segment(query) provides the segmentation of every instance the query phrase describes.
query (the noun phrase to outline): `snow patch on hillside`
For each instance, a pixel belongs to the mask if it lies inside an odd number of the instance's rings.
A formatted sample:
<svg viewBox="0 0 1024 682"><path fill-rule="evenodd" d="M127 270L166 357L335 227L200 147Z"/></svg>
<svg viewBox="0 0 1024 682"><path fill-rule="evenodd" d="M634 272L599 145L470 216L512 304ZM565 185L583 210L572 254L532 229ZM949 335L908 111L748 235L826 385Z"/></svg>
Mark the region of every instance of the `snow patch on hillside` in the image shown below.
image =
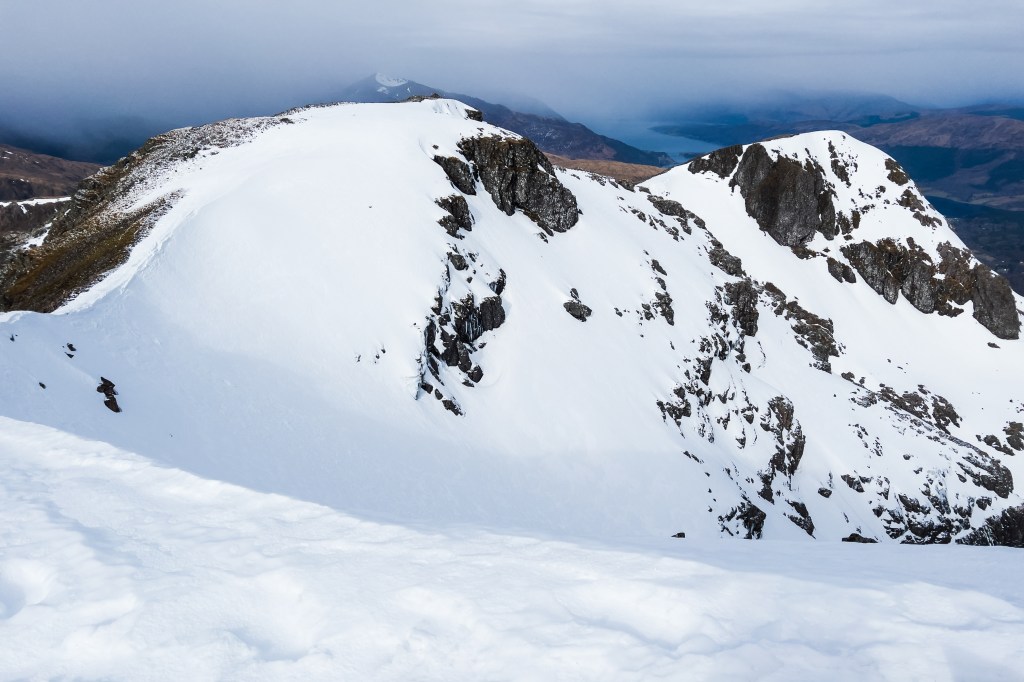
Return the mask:
<svg viewBox="0 0 1024 682"><path fill-rule="evenodd" d="M375 79L378 84L385 87L399 87L408 83L409 81L405 79L393 77L380 73L375 74Z"/></svg>

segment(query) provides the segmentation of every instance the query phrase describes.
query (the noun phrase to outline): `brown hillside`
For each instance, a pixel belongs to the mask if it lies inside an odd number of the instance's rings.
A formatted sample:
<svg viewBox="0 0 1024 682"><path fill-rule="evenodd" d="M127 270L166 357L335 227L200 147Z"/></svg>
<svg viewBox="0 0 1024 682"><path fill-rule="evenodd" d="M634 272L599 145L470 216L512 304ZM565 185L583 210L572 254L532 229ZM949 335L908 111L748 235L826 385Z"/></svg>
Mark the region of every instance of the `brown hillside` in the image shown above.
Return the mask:
<svg viewBox="0 0 1024 682"><path fill-rule="evenodd" d="M70 196L74 191L80 181L99 170L100 166L92 163L73 161L35 153L6 145L0 144L0 201L20 201L25 199Z"/></svg>
<svg viewBox="0 0 1024 682"><path fill-rule="evenodd" d="M560 167L580 170L608 177L632 184L637 184L664 172L669 169L653 166L627 163L602 159L572 159L549 153L545 154L553 164Z"/></svg>

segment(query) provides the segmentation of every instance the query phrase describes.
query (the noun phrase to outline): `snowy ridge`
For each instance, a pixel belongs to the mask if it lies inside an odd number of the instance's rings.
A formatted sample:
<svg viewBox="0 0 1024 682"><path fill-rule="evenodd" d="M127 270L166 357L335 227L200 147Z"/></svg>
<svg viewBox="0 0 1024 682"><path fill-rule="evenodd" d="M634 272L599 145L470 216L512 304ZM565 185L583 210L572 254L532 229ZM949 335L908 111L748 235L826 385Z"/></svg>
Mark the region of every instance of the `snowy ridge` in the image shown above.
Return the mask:
<svg viewBox="0 0 1024 682"><path fill-rule="evenodd" d="M168 204L122 264L53 315L8 312L0 322L6 351L0 359L3 414L112 444L195 474L375 518L603 538L738 537L916 542L1011 542L1000 516L1022 506L1013 482L1019 478L1021 342L996 337L974 317L969 299L957 316L924 313L902 297L890 304L861 277L851 283L831 273L828 258L852 267L839 247L858 238L909 237L936 260L944 242L962 246L928 205L899 205L902 191L882 153L840 135L804 136L768 143L771 164L787 153L818 165L834 189L833 207L862 213L859 224L802 242L802 259L760 229L728 174L672 170L636 192L599 177L553 169L525 140L475 120L473 109L447 99L398 104L338 105L178 132L151 158L143 153L110 200L111 211L133 211L161 200ZM750 171L738 156L735 174Z"/></svg>

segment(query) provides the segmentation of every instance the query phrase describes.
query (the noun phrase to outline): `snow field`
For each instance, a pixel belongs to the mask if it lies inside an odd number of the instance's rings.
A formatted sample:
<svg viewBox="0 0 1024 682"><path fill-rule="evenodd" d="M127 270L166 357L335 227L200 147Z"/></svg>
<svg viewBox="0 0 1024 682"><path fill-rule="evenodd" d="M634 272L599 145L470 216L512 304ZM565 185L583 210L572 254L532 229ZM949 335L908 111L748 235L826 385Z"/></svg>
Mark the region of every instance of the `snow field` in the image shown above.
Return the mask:
<svg viewBox="0 0 1024 682"><path fill-rule="evenodd" d="M201 479L100 443L87 441L43 427L2 418L0 428L0 640L0 677L7 679L395 679L601 679L936 680L1023 679L1018 663L1024 651L1024 602L1018 551L992 548L867 546L821 543L649 540L646 545L618 546L501 534L468 527L418 527L372 523L312 504Z"/></svg>

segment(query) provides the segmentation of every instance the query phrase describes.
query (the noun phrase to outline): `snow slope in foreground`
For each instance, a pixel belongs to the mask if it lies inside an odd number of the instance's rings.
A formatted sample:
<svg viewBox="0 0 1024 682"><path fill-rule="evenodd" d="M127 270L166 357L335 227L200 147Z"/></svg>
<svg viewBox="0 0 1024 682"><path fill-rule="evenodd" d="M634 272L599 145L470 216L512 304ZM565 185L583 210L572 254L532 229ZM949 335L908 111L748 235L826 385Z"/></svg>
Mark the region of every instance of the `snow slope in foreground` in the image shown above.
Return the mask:
<svg viewBox="0 0 1024 682"><path fill-rule="evenodd" d="M100 443L80 439L49 428L0 418L0 657L0 679L107 679L272 680L547 679L1002 680L1023 679L1019 664L1024 651L1024 592L1019 551L1000 548L869 546L833 543L653 541L646 546L612 548L459 529L424 529L371 523L316 505L199 478Z"/></svg>

